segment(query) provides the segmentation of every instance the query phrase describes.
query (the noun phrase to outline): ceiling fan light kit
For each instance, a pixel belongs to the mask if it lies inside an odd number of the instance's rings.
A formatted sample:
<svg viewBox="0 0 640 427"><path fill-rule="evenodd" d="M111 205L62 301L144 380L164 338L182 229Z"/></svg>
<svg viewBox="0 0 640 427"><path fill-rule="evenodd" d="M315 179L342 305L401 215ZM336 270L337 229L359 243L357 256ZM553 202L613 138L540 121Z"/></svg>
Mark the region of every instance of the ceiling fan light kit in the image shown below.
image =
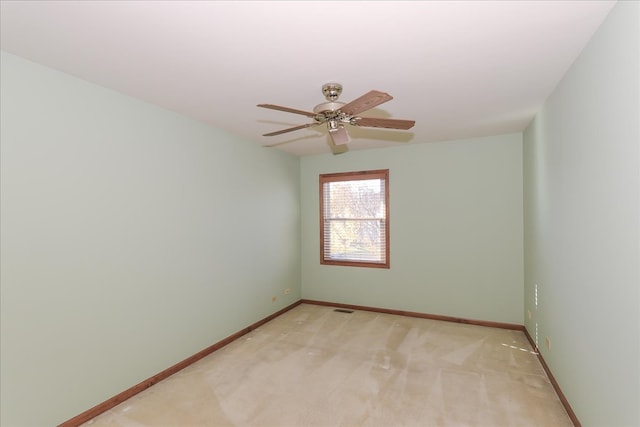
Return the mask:
<svg viewBox="0 0 640 427"><path fill-rule="evenodd" d="M414 126L415 121L383 118L369 118L357 116L363 112L369 110L394 98L390 95L377 90L373 90L346 104L337 100L342 92L342 85L338 83L328 83L322 86L322 92L327 101L315 106L311 112L270 104L258 104L257 106L306 116L313 119L313 122L265 134L262 136L273 136L326 123L330 139L330 146L334 154L340 154L346 151L346 145L350 140L344 125L347 124L355 126L407 130Z"/></svg>

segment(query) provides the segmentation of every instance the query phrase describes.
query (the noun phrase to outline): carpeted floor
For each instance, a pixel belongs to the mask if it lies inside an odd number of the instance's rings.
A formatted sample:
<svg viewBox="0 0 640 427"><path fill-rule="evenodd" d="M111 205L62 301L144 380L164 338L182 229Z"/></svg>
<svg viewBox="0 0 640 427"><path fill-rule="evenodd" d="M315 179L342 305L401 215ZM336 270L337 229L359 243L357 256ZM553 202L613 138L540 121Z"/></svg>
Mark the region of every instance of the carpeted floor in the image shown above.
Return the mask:
<svg viewBox="0 0 640 427"><path fill-rule="evenodd" d="M350 313L335 312L333 308L302 304L196 363L88 422L86 426L256 426L385 426L568 426L572 425L523 332L361 311Z"/></svg>

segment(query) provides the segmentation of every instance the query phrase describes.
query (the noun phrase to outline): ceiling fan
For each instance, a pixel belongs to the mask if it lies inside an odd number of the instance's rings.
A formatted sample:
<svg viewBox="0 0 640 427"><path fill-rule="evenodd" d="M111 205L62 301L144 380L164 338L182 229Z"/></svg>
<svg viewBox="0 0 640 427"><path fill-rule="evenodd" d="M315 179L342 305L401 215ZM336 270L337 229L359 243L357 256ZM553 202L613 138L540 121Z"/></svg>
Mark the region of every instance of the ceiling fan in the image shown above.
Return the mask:
<svg viewBox="0 0 640 427"><path fill-rule="evenodd" d="M322 86L322 92L327 101L317 105L313 108L313 112L306 111L270 104L258 104L259 107L282 111L305 116L311 118L313 122L265 134L262 136L272 136L320 125L326 123L330 137L329 141L331 149L335 155L348 151L347 144L350 140L344 124L356 126L406 130L414 127L415 121L383 118L370 118L357 116L362 113L394 98L390 95L376 90L372 90L358 98L346 104L337 100L342 91L342 85L337 83L328 83Z"/></svg>

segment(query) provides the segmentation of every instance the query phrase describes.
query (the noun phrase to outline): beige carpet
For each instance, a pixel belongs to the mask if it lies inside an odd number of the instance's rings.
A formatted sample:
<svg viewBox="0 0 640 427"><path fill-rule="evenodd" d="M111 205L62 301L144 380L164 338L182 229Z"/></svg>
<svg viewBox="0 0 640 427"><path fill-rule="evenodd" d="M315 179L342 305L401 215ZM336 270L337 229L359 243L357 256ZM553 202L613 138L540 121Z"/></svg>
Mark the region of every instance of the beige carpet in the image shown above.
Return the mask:
<svg viewBox="0 0 640 427"><path fill-rule="evenodd" d="M91 426L416 426L571 426L570 421L524 334L516 331L360 311L350 313L335 312L333 308L303 304L85 424Z"/></svg>

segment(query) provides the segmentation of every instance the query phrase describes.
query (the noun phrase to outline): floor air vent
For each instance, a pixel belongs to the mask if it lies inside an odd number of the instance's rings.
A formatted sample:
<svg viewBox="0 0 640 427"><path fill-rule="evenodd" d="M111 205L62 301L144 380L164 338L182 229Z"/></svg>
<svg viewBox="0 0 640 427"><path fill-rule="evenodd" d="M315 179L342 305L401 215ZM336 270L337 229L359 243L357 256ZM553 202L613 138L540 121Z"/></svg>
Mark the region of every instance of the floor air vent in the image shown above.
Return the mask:
<svg viewBox="0 0 640 427"><path fill-rule="evenodd" d="M354 312L352 310L342 309L336 309L333 311L343 313L348 313L350 314Z"/></svg>

